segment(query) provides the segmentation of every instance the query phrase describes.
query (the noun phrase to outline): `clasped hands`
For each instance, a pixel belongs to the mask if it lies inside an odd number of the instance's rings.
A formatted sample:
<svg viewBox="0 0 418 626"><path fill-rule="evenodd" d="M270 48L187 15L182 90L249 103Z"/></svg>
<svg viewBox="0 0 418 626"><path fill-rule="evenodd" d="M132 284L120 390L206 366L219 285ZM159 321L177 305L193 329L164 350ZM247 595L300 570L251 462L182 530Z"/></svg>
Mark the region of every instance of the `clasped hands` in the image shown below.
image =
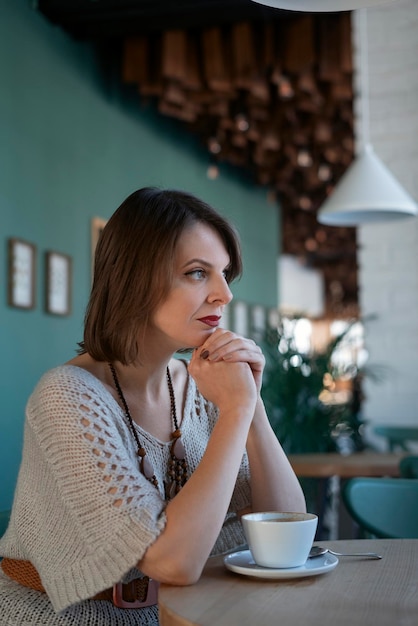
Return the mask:
<svg viewBox="0 0 418 626"><path fill-rule="evenodd" d="M237 399L241 401L256 401L260 393L265 360L261 350L253 340L242 337L230 331L218 328L205 341L202 345L194 350L189 368L191 374L196 381L200 390L206 398L219 405L218 394L228 392L230 400L232 395L237 395Z"/></svg>

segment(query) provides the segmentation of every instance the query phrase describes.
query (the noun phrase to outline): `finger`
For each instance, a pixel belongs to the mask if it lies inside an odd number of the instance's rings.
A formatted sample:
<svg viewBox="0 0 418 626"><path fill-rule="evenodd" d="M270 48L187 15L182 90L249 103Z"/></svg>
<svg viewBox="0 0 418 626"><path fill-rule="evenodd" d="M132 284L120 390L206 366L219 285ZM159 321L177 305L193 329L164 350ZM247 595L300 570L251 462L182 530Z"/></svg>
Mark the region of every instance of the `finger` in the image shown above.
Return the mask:
<svg viewBox="0 0 418 626"><path fill-rule="evenodd" d="M202 347L202 358L209 358L209 360L221 360L227 353L242 350L260 352L260 350L253 340L245 338L228 331L217 337L212 337L205 342Z"/></svg>
<svg viewBox="0 0 418 626"><path fill-rule="evenodd" d="M208 342L204 344L201 348L200 356L204 359L208 359L212 361L220 360L224 354L231 350L238 349L240 344L234 343L234 338L230 336L224 336L219 340L215 342Z"/></svg>
<svg viewBox="0 0 418 626"><path fill-rule="evenodd" d="M210 352L207 358L210 360L229 360L244 361L259 360L263 357L260 348L251 340L246 340L236 339Z"/></svg>
<svg viewBox="0 0 418 626"><path fill-rule="evenodd" d="M241 347L241 348L234 350L227 351L221 358L226 361L231 361L235 362L244 361L250 363L257 363L264 364L265 360L264 356L260 350L251 348Z"/></svg>
<svg viewBox="0 0 418 626"><path fill-rule="evenodd" d="M218 329L208 337L202 346L202 348L205 348L212 352L215 350L239 337L239 336L232 332L224 329Z"/></svg>

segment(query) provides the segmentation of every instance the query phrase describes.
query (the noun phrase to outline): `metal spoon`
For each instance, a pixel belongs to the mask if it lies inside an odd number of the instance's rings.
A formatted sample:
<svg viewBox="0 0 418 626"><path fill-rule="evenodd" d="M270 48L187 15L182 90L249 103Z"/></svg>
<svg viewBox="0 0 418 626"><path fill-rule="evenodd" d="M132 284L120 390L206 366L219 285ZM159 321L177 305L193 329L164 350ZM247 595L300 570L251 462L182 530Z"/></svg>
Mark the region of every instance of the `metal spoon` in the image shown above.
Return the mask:
<svg viewBox="0 0 418 626"><path fill-rule="evenodd" d="M356 553L339 553L332 550L328 548L313 545L311 549L309 554L309 558L313 558L324 555L324 554L328 553L332 554L336 556L364 557L375 559L382 559L382 556L372 552Z"/></svg>

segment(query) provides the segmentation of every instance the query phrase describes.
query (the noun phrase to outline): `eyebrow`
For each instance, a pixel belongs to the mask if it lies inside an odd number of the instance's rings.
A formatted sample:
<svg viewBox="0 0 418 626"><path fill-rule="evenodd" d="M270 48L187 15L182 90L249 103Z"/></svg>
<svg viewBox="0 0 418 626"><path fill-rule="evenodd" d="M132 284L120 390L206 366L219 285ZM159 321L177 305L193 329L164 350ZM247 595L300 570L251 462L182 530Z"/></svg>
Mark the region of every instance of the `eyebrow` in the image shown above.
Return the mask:
<svg viewBox="0 0 418 626"><path fill-rule="evenodd" d="M202 265L208 268L214 268L213 264L200 258L193 258L185 263L181 268L183 270L187 268L187 267L191 265L196 264ZM230 266L230 262L228 262L225 267L224 269L228 269Z"/></svg>
<svg viewBox="0 0 418 626"><path fill-rule="evenodd" d="M207 267L212 267L212 264L207 261L206 261L203 259L197 258L193 258L185 263L182 267L182 269L184 269L191 265L195 264L196 263L203 265Z"/></svg>

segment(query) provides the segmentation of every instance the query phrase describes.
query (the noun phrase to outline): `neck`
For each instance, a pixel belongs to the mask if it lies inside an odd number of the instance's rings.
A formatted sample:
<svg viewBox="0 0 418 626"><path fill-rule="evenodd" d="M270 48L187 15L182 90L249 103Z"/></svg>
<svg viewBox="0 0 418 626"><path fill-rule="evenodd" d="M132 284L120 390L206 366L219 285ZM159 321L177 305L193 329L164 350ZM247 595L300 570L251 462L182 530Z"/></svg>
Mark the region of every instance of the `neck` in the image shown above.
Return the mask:
<svg viewBox="0 0 418 626"><path fill-rule="evenodd" d="M136 364L124 365L119 362L115 362L114 365L121 385L124 391L129 392L133 390L144 397L159 398L166 395L167 384L166 373L169 361L156 364Z"/></svg>

